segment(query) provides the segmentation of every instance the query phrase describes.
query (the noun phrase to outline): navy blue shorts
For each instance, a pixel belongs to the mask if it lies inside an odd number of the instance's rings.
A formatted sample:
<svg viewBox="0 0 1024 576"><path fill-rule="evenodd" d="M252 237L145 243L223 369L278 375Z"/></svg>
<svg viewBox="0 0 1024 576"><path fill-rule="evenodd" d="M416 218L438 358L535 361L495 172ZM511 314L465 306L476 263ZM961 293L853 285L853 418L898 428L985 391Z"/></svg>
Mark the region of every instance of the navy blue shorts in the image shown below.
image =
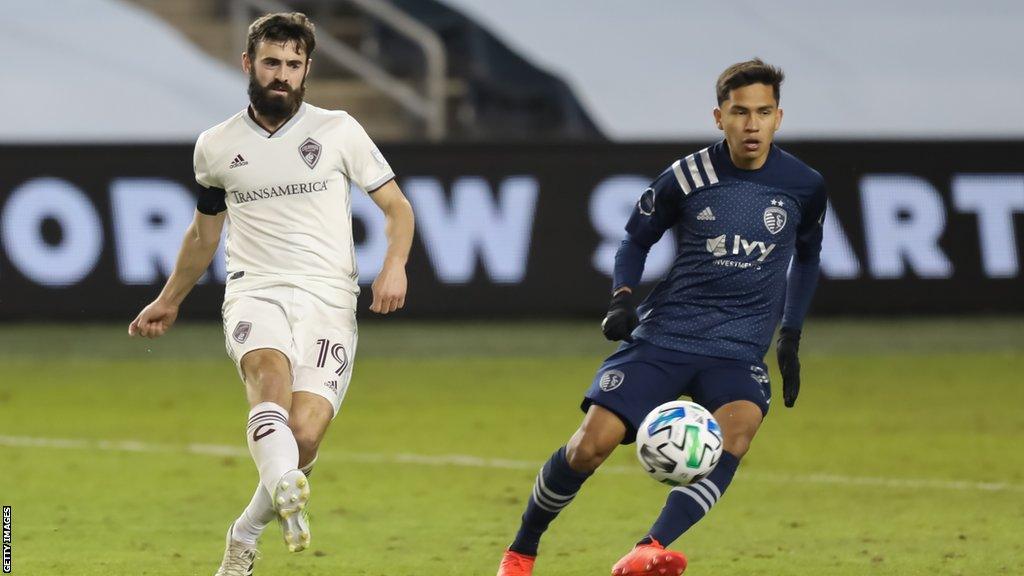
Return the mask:
<svg viewBox="0 0 1024 576"><path fill-rule="evenodd" d="M627 434L622 444L634 443L637 429L649 412L661 404L687 396L711 412L730 402L741 400L748 400L758 405L766 417L768 412L771 393L768 372L764 362L752 362L690 354L661 348L642 340L637 340L633 343L624 343L601 365L580 407L585 413L592 404L597 404L616 414L627 425Z"/></svg>

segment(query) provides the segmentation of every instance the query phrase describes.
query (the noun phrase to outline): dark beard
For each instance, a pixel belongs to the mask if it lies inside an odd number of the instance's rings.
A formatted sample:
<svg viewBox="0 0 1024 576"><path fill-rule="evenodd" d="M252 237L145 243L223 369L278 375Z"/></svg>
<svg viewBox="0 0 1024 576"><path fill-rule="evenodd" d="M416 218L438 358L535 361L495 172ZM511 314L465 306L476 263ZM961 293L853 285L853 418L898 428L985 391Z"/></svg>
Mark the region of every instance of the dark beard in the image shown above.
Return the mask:
<svg viewBox="0 0 1024 576"><path fill-rule="evenodd" d="M305 90L304 80L300 88L294 89L287 85L273 81L266 87L259 84L254 74L250 74L248 93L252 106L256 113L271 123L278 123L292 116L303 102ZM276 88L287 90L287 95L283 96L271 92Z"/></svg>

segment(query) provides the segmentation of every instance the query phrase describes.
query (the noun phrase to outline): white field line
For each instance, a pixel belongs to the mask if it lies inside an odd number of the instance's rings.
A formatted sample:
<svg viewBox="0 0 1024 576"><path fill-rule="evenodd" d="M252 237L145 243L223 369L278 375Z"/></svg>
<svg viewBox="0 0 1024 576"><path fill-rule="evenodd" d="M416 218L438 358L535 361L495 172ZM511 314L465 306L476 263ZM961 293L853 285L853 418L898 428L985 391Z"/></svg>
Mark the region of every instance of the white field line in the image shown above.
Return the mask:
<svg viewBox="0 0 1024 576"><path fill-rule="evenodd" d="M804 474L790 474L754 471L744 471L743 478L762 482L786 484L793 483L916 489L993 492L1024 492L1024 485L1002 482L984 482L949 480L850 476L820 473ZM37 448L152 453L187 454L215 456L249 457L248 449L236 446L207 444L161 444L130 440L121 441L66 439L0 435L0 446L14 448ZM463 467L536 471L542 466L540 462L486 458L467 455L428 455L401 453L364 453L321 451L320 458L358 463L381 464L399 464L444 467ZM602 474L639 474L638 467L609 465L599 469Z"/></svg>

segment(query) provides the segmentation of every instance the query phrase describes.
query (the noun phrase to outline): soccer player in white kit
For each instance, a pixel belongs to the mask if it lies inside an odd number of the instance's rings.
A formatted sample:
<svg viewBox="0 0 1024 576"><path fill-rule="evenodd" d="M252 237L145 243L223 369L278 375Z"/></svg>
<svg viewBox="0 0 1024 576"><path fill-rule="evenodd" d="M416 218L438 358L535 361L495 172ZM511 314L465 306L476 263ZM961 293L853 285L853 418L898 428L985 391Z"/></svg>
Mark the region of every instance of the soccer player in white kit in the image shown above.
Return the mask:
<svg viewBox="0 0 1024 576"><path fill-rule="evenodd" d="M194 219L187 232L174 270L157 299L143 309L128 329L131 336L160 337L174 324L181 302L207 269L218 246L223 225L227 219L227 281L222 312L228 355L236 362L251 409L248 416L247 442L261 479L249 505L227 530L225 555L216 576L251 576L260 533L276 517L281 525L285 541L291 551L304 550L311 540L305 507L310 495L309 475L317 456L318 446L342 402L350 380L357 341L355 308L359 291L352 233L350 181L364 189L385 214L388 248L381 271L373 283L372 311L385 315L404 307L407 284L405 267L413 235L414 221L411 206L396 184L390 166L356 120L344 112L326 110L303 103L305 83L315 45L314 26L299 12L264 15L250 26L242 67L249 76L250 107L199 135L194 155L195 178L203 188Z"/></svg>

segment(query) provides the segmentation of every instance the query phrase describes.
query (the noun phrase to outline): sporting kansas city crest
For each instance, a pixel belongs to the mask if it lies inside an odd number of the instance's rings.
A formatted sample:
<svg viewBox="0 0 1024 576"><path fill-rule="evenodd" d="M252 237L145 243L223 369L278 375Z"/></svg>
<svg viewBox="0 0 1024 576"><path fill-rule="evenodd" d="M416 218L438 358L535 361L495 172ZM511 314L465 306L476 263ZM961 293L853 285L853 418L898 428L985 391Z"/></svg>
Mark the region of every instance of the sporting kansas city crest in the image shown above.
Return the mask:
<svg viewBox="0 0 1024 576"><path fill-rule="evenodd" d="M786 224L788 216L786 210L782 208L783 200L772 199L770 207L766 208L763 215L763 221L766 227L773 235L778 233L783 229Z"/></svg>
<svg viewBox="0 0 1024 576"><path fill-rule="evenodd" d="M599 382L599 386L601 390L607 392L618 388L624 380L624 372L617 370L608 370L601 375Z"/></svg>
<svg viewBox="0 0 1024 576"><path fill-rule="evenodd" d="M307 138L300 146L299 149L300 155L309 168L314 168L320 157L322 149L321 145L316 141L311 138Z"/></svg>

